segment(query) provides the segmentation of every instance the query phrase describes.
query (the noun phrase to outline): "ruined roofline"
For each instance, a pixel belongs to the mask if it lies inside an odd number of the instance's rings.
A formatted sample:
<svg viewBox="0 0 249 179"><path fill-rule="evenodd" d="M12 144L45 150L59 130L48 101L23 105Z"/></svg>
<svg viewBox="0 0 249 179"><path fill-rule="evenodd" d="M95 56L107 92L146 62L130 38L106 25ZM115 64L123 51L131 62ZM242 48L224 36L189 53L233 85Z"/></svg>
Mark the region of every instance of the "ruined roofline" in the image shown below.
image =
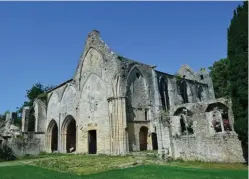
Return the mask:
<svg viewBox="0 0 249 179"><path fill-rule="evenodd" d="M165 72L164 72L156 70L154 71L158 73L159 73L173 77L176 76Z"/></svg>
<svg viewBox="0 0 249 179"><path fill-rule="evenodd" d="M136 61L123 56L119 55L116 53L115 53L117 56L118 60L123 61L123 60L126 61L130 61L130 62L145 66L152 68L154 66L146 64L139 61Z"/></svg>
<svg viewBox="0 0 249 179"><path fill-rule="evenodd" d="M156 73L160 73L167 76L173 77L173 78L177 76L175 75L174 75L163 72L156 70L155 71ZM195 80L185 79L186 81L191 82L192 82L203 85L208 85L205 83L203 83Z"/></svg>
<svg viewBox="0 0 249 179"><path fill-rule="evenodd" d="M72 81L73 81L73 79L69 79L71 80L68 80L62 83L51 89L45 92L48 93L49 93L55 90L56 89L61 88L59 87L63 86L68 83Z"/></svg>
<svg viewBox="0 0 249 179"><path fill-rule="evenodd" d="M123 61L129 61L133 63L141 65L146 66L155 70L155 72L163 74L168 76L175 77L175 75L170 74L153 69L157 66L155 66L146 64L139 61L133 60L125 57L113 51L112 52L118 57L116 58L122 62ZM58 85L54 88L53 88L49 90L45 92L48 93L49 93L59 88L67 83L71 82L75 78L75 74L73 78L66 81ZM94 35L98 37L99 39L100 40L107 45L100 37L100 32L97 30L95 29L93 30L89 33L87 38L89 38ZM190 81L194 82L195 81L194 80L185 79L188 81ZM202 83L200 82L196 81L195 82L200 84L204 84L206 83ZM78 68L80 64L80 60L78 66L77 64L77 70ZM77 71L76 69L76 74L77 72Z"/></svg>

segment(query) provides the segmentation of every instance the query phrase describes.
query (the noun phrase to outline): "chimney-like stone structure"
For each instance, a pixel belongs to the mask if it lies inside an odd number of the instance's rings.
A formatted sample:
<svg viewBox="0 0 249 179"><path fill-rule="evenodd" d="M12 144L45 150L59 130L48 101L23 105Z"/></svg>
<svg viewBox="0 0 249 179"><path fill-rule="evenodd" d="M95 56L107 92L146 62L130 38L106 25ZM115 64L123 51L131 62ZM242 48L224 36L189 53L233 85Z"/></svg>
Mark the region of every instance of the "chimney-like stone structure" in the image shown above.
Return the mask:
<svg viewBox="0 0 249 179"><path fill-rule="evenodd" d="M22 117L22 126L21 131L23 132L27 132L28 131L28 127L29 117L30 111L29 107L25 107L23 108Z"/></svg>

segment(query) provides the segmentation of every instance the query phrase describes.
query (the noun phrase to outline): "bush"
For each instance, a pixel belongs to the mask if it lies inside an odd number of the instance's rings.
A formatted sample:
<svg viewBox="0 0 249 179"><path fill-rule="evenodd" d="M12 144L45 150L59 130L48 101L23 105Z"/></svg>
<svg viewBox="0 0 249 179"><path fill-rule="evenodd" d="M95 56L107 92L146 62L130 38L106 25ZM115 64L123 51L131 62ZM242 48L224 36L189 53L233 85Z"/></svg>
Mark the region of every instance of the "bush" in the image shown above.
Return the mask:
<svg viewBox="0 0 249 179"><path fill-rule="evenodd" d="M2 145L1 147L0 145L0 161L4 161L15 160L16 158L16 156L15 156L13 151L10 147L6 145Z"/></svg>

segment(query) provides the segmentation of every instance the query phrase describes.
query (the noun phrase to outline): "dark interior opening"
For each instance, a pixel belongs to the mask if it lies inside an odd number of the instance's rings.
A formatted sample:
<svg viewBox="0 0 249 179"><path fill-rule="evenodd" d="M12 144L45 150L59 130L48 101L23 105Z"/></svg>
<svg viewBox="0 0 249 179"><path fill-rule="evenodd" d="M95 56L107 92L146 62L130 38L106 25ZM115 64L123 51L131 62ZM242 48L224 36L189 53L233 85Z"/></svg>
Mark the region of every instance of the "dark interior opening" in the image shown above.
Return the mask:
<svg viewBox="0 0 249 179"><path fill-rule="evenodd" d="M35 117L32 113L29 117L30 117L28 121L28 132L34 132L35 130Z"/></svg>
<svg viewBox="0 0 249 179"><path fill-rule="evenodd" d="M58 128L56 124L53 126L51 140L51 151L54 152L52 151L57 151L58 149Z"/></svg>
<svg viewBox="0 0 249 179"><path fill-rule="evenodd" d="M145 119L147 122L147 110L145 110Z"/></svg>
<svg viewBox="0 0 249 179"><path fill-rule="evenodd" d="M152 135L152 144L153 150L158 150L158 143L157 138L157 134L153 132Z"/></svg>
<svg viewBox="0 0 249 179"><path fill-rule="evenodd" d="M88 133L88 148L89 154L96 154L97 152L97 141L96 130L90 130Z"/></svg>
<svg viewBox="0 0 249 179"><path fill-rule="evenodd" d="M161 101L163 110L169 109L170 106L169 101L168 88L167 81L163 78L162 78L159 85L159 90L161 98Z"/></svg>
<svg viewBox="0 0 249 179"><path fill-rule="evenodd" d="M140 151L148 150L147 149L147 142L148 128L146 127L141 127L139 134L140 147Z"/></svg>
<svg viewBox="0 0 249 179"><path fill-rule="evenodd" d="M68 125L67 130L66 149L68 154L69 153L74 152L76 149L76 123L74 119L72 119Z"/></svg>

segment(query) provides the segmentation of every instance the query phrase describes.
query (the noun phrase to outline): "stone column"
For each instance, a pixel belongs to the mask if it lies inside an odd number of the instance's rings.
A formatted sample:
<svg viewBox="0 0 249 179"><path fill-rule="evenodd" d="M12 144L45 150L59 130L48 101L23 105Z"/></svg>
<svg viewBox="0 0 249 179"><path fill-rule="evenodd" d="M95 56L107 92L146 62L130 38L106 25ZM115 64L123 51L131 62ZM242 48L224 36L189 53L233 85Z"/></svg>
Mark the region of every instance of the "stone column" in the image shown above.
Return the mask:
<svg viewBox="0 0 249 179"><path fill-rule="evenodd" d="M222 116L222 115L220 111L217 111L218 117L220 121L222 132L225 132L224 127Z"/></svg>
<svg viewBox="0 0 249 179"><path fill-rule="evenodd" d="M124 154L128 152L127 150L128 148L127 144L127 140L126 138L128 137L126 133L126 129L127 125L126 120L126 98L124 97L114 97L108 99L109 108L110 130L110 141L111 139L110 145L111 151L110 149L111 154L115 154L119 155L120 154Z"/></svg>
<svg viewBox="0 0 249 179"><path fill-rule="evenodd" d="M24 107L22 113L22 132L27 132L28 130L29 115L30 111L29 107Z"/></svg>

